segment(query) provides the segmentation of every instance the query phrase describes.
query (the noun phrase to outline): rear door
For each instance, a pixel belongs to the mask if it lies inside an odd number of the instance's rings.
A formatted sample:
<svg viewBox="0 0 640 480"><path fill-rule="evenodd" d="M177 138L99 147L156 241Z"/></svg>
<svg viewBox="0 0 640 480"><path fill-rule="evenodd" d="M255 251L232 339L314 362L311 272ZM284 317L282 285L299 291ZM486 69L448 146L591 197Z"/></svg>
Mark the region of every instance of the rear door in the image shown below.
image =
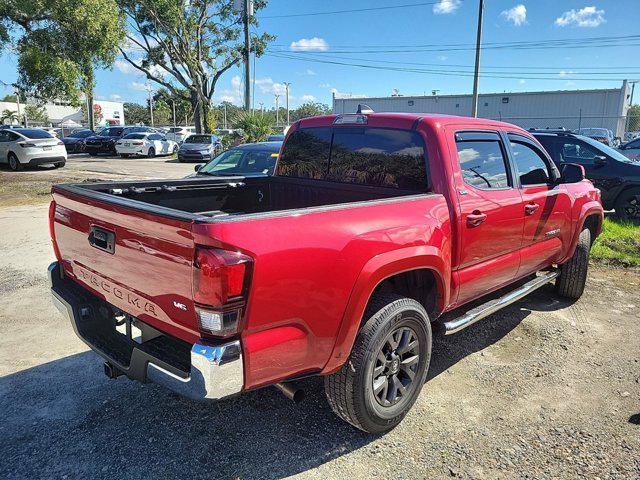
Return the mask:
<svg viewBox="0 0 640 480"><path fill-rule="evenodd" d="M521 260L518 276L524 276L554 262L564 253L564 248L571 242L571 200L564 185L555 183L559 175L551 160L537 144L524 135L509 133L507 135L512 167L516 174L516 183L522 195L522 210L524 217L524 228Z"/></svg>
<svg viewBox="0 0 640 480"><path fill-rule="evenodd" d="M456 187L459 203L458 227L460 244L457 265L459 288L458 303L463 303L478 297L513 280L519 267L524 220L521 193L515 185L503 138L497 131L456 130L453 134L455 141L454 150L460 167L461 175L456 175Z"/></svg>

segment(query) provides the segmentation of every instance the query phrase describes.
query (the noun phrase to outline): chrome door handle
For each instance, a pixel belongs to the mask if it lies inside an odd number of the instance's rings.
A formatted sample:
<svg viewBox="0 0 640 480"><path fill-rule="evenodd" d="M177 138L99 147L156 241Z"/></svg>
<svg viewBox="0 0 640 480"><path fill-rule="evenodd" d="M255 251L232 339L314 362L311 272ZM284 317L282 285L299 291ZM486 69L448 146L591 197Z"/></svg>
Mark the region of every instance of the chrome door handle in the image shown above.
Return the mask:
<svg viewBox="0 0 640 480"><path fill-rule="evenodd" d="M488 215L477 210L474 211L474 212L466 216L467 227L476 227L478 226L486 220L487 216Z"/></svg>
<svg viewBox="0 0 640 480"><path fill-rule="evenodd" d="M525 205L525 214L528 215L532 215L538 210L539 206L538 204L532 202L530 203Z"/></svg>

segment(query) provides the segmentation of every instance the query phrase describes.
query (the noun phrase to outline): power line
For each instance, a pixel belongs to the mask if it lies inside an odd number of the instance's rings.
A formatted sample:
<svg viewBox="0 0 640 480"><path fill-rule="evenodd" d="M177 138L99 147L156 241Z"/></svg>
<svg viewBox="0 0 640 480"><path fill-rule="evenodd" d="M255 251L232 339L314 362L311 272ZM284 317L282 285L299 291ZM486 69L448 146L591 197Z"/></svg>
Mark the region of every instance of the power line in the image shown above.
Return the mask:
<svg viewBox="0 0 640 480"><path fill-rule="evenodd" d="M432 6L441 2L419 2L421 3L416 3L390 6L374 7L356 9L342 10L318 12L312 12L293 14L274 15L266 16L260 16L261 19L284 18L325 15L329 15L349 13L354 13L376 11L393 9L408 8L422 6Z"/></svg>
<svg viewBox="0 0 640 480"><path fill-rule="evenodd" d="M266 53L265 55L278 58L289 59L308 62L329 64L379 70L395 71L409 73L429 74L449 76L473 76L473 72L453 72L450 70L433 70L412 68L394 67L390 67L363 64L339 62L319 59L304 59L299 57L277 53ZM482 76L489 78L516 79L545 80L568 81L566 80L577 81L619 81L623 78L587 78L565 77L531 77L525 76L530 74L520 75L513 73L513 75L501 75L489 73Z"/></svg>

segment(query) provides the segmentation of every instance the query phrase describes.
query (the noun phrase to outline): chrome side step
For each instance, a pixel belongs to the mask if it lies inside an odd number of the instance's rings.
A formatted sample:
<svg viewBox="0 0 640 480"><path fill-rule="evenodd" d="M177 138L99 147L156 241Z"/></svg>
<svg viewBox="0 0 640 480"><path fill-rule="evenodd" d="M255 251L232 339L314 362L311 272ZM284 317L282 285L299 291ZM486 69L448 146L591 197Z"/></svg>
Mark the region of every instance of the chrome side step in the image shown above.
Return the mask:
<svg viewBox="0 0 640 480"><path fill-rule="evenodd" d="M559 271L551 271L537 277L516 289L508 293L497 299L491 300L469 311L463 315L457 318L444 323L445 333L447 335L455 333L467 327L509 305L517 301L555 279L559 275Z"/></svg>

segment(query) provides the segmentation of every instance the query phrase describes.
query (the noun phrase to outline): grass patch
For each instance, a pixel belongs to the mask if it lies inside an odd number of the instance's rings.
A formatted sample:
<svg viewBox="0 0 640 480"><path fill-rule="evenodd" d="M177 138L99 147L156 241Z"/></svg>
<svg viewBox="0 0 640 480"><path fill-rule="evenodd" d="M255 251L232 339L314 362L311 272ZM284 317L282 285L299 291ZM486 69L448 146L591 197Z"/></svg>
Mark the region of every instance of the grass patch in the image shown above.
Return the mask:
<svg viewBox="0 0 640 480"><path fill-rule="evenodd" d="M628 267L640 267L640 224L636 223L619 221L605 218L601 235L596 240L593 245L591 252L593 259L603 263Z"/></svg>

